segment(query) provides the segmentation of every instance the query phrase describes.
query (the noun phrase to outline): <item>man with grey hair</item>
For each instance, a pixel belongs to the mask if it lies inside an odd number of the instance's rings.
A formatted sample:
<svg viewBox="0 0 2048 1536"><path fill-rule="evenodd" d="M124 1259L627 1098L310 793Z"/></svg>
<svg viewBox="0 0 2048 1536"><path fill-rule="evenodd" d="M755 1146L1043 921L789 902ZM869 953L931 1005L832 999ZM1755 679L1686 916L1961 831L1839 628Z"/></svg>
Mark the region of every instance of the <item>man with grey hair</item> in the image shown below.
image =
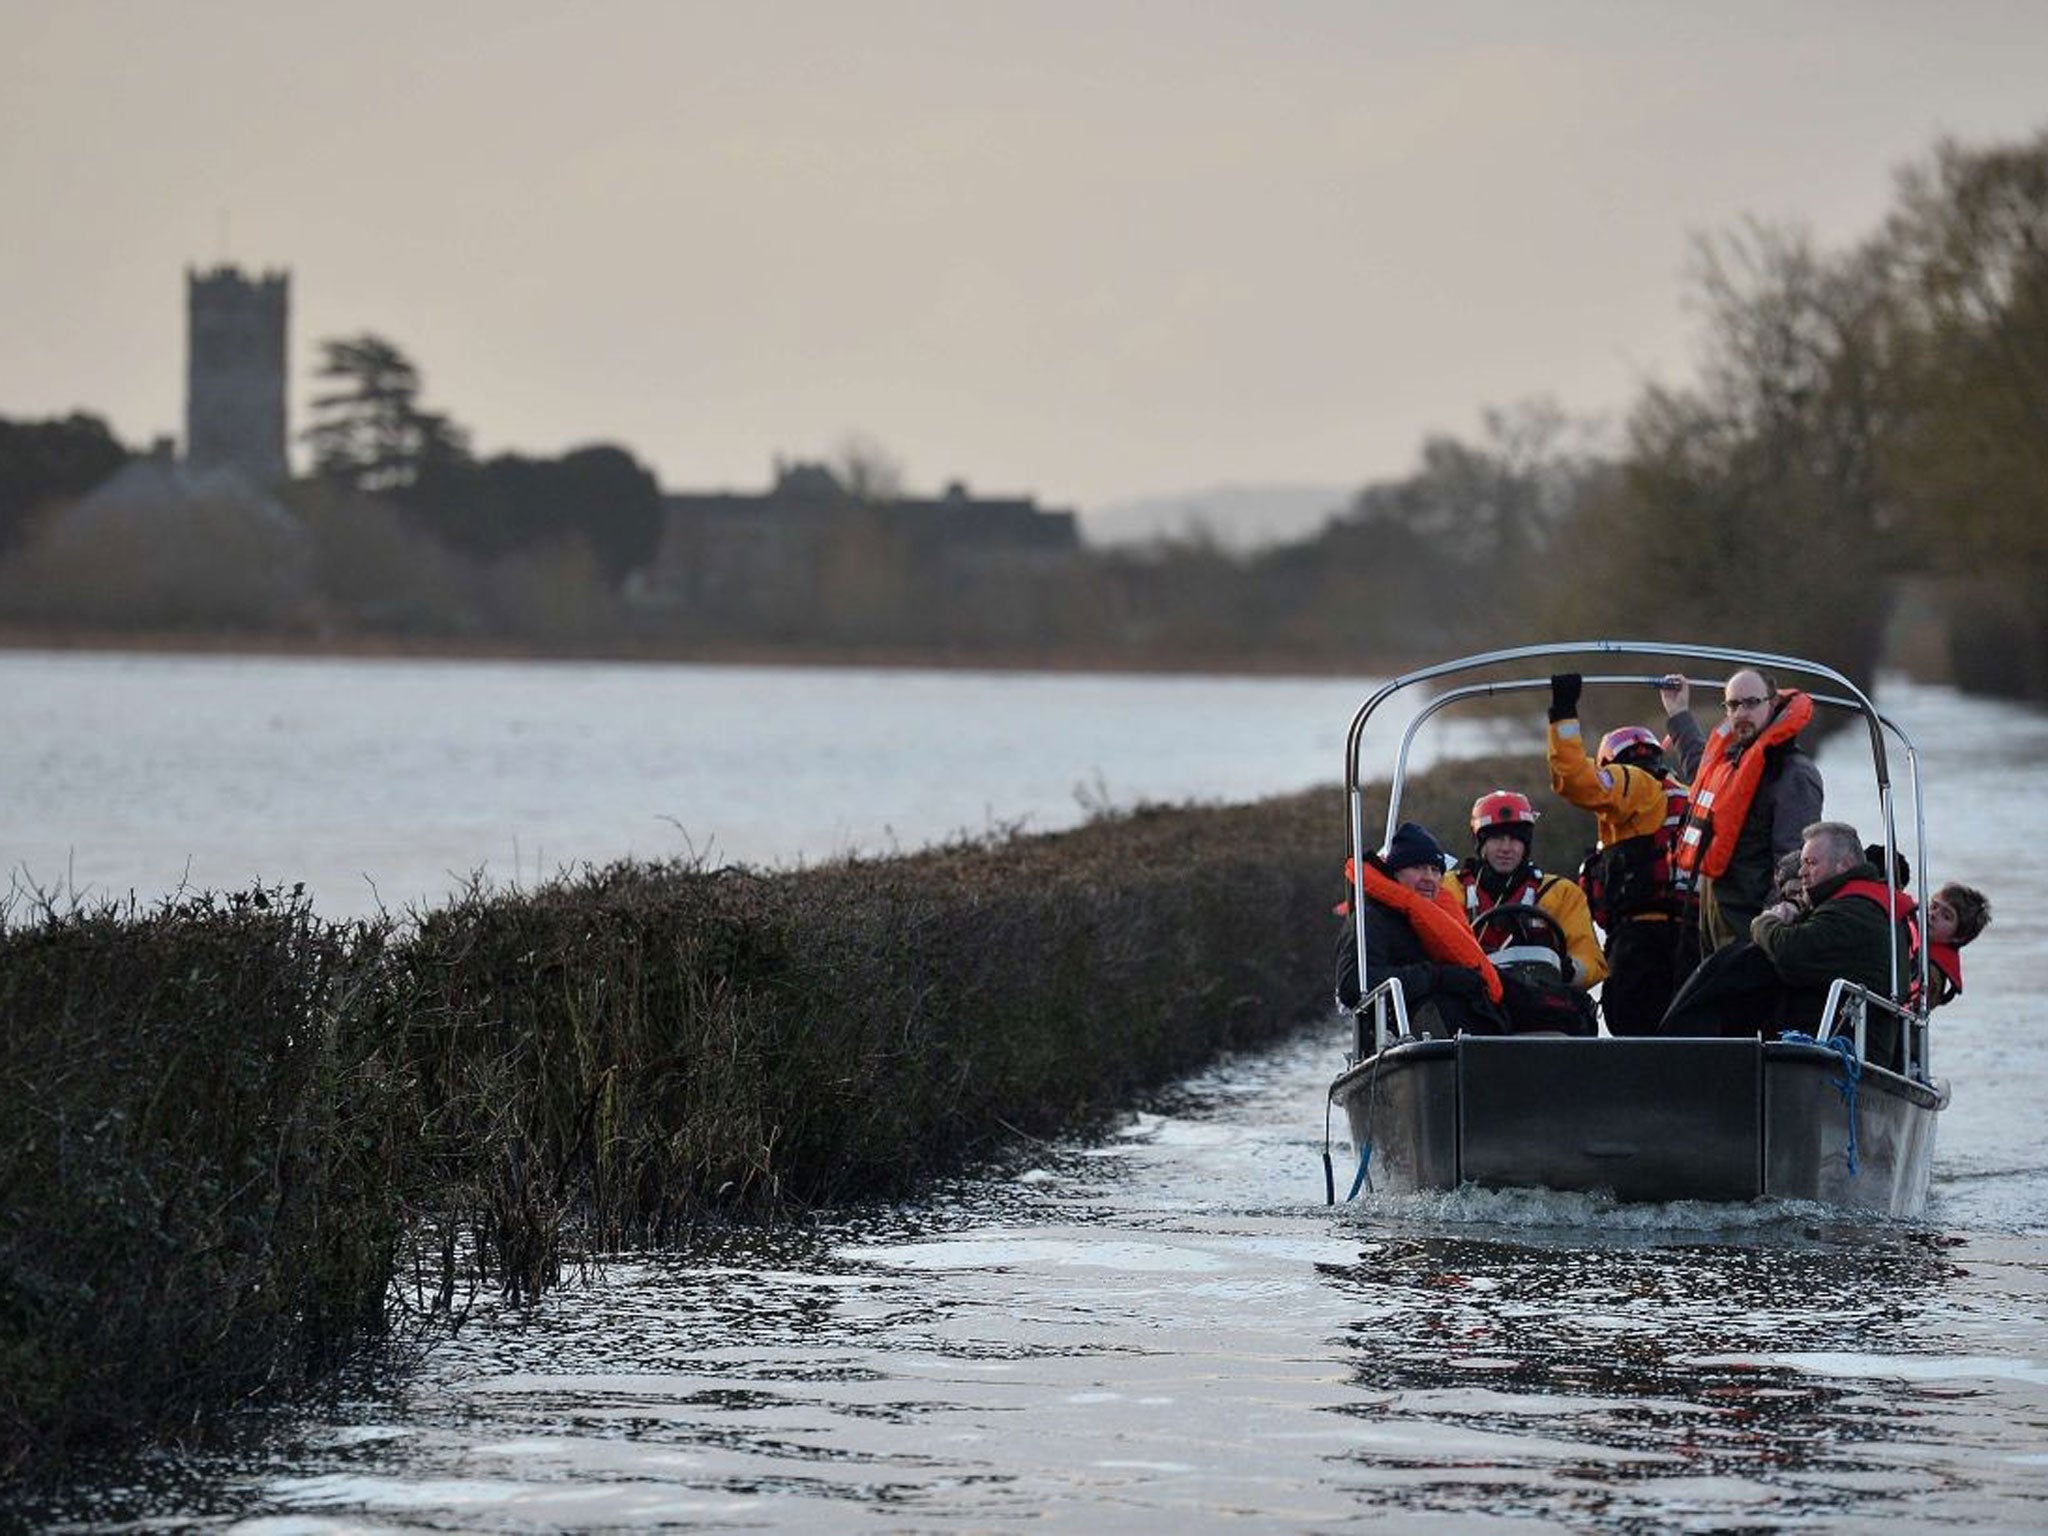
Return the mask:
<svg viewBox="0 0 2048 1536"><path fill-rule="evenodd" d="M1776 1035L1786 1030L1816 1031L1831 984L1838 978L1861 985L1882 998L1908 986L1909 936L1904 922L1913 905L1904 892L1889 889L1880 871L1866 860L1861 836L1845 822L1815 822L1802 829L1799 863L1808 905L1780 900L1752 920L1749 937L1714 953L1682 987L1659 1027L1664 1035ZM1866 1052L1871 1063L1897 1070L1902 1064L1897 1018L1874 1008L1866 1025Z"/></svg>
<svg viewBox="0 0 2048 1536"><path fill-rule="evenodd" d="M1788 1027L1817 1028L1830 985L1838 977L1858 984L1880 996L1891 996L1895 984L1902 994L1909 981L1910 936L1904 920L1914 907L1907 893L1889 889L1881 871L1866 860L1863 841L1853 826L1822 820L1803 829L1799 866L1808 901L1805 912L1786 901L1772 905L1751 921L1751 939L1770 960L1786 990L1782 1015ZM1898 1065L1899 1027L1895 1015L1872 1009L1867 1028L1867 1055L1876 1065Z"/></svg>

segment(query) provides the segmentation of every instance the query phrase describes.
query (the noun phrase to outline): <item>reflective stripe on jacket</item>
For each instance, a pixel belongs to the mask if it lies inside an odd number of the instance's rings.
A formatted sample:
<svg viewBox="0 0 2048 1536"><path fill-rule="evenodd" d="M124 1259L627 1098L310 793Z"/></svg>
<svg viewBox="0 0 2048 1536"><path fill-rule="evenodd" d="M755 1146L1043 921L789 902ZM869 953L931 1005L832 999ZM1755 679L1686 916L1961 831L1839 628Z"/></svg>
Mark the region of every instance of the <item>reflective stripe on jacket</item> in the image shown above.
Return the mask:
<svg viewBox="0 0 2048 1536"><path fill-rule="evenodd" d="M1566 802L1595 813L1598 841L1605 848L1628 838L1656 833L1666 818L1667 806L1658 775L1648 770L1616 762L1601 768L1586 755L1580 725L1575 718L1549 724L1548 762L1552 788Z"/></svg>
<svg viewBox="0 0 2048 1536"><path fill-rule="evenodd" d="M1605 979L1608 969L1584 893L1575 882L1560 876L1547 876L1527 865L1528 875L1506 899L1533 904L1556 922L1565 939L1574 974L1568 980L1587 989ZM1451 891L1469 919L1500 904L1482 891L1475 872L1469 878L1462 872L1445 876L1443 890Z"/></svg>

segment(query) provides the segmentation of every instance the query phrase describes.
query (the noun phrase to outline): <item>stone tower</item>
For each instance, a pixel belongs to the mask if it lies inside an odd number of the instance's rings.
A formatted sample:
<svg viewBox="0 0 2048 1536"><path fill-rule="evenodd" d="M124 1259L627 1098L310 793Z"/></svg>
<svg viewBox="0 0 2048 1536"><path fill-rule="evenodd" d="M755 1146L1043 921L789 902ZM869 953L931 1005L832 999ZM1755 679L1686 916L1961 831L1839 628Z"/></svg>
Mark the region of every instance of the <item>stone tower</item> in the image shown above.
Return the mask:
<svg viewBox="0 0 2048 1536"><path fill-rule="evenodd" d="M193 470L202 472L227 467L238 469L257 489L266 489L289 480L286 415L288 274L268 271L259 278L247 278L235 267L222 265L206 273L188 268L188 364L186 418L186 460Z"/></svg>

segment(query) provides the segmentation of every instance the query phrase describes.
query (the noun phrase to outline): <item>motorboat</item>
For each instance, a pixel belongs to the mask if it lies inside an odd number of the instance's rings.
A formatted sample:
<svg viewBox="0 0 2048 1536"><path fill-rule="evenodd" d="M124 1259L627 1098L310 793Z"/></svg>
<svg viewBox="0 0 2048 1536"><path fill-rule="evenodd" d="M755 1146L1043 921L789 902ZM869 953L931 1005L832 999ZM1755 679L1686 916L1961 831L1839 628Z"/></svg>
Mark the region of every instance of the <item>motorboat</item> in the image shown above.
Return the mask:
<svg viewBox="0 0 2048 1536"><path fill-rule="evenodd" d="M1476 1187L1605 1193L1622 1202L1797 1200L1901 1216L1918 1215L1927 1201L1938 1117L1949 1101L1949 1087L1930 1073L1927 1013L1894 999L1930 996L1923 945L1917 993L1898 976L1888 997L1838 978L1812 1035L1734 1038L1623 1038L1536 1034L1427 1038L1413 1029L1399 979L1362 976L1352 1016L1352 1044L1327 1096L1347 1118L1357 1168L1351 1190L1399 1194ZM1363 969L1366 900L1362 874L1368 845L1368 785L1362 777L1363 742L1397 697L1416 706L1400 736L1387 789L1386 836L1398 826L1409 752L1421 728L1439 712L1466 701L1548 688L1552 672L1579 671L1587 694L1604 687L1640 690L1679 670L1698 688L1718 682L1702 667L1755 668L1807 691L1817 708L1843 711L1867 729L1882 822L1887 883L1895 880L1899 832L1891 770L1893 749L1905 764L1919 906L1926 906L1925 830L1917 753L1908 735L1844 675L1807 659L1667 642L1591 641L1536 645L1478 654L1404 673L1376 690L1353 716L1347 740L1345 779L1353 876L1349 910ZM1872 1020L1887 1012L1898 1019L1904 1059L1888 1067L1868 1058L1866 1042ZM1330 1198L1337 1196L1334 1166L1325 1155ZM1598 672L1634 663L1655 669Z"/></svg>

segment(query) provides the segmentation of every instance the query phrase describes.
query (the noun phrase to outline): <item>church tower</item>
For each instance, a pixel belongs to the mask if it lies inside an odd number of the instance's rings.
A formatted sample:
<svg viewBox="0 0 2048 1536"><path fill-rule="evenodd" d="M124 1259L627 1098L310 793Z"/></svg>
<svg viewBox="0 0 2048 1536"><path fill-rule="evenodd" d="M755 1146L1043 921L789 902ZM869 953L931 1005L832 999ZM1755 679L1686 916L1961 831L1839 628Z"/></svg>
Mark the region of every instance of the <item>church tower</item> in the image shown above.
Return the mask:
<svg viewBox="0 0 2048 1536"><path fill-rule="evenodd" d="M247 278L235 267L222 265L206 273L188 268L188 365L186 415L186 461L197 472L233 466L258 489L269 489L290 479L286 415L288 274L268 271L259 278Z"/></svg>

